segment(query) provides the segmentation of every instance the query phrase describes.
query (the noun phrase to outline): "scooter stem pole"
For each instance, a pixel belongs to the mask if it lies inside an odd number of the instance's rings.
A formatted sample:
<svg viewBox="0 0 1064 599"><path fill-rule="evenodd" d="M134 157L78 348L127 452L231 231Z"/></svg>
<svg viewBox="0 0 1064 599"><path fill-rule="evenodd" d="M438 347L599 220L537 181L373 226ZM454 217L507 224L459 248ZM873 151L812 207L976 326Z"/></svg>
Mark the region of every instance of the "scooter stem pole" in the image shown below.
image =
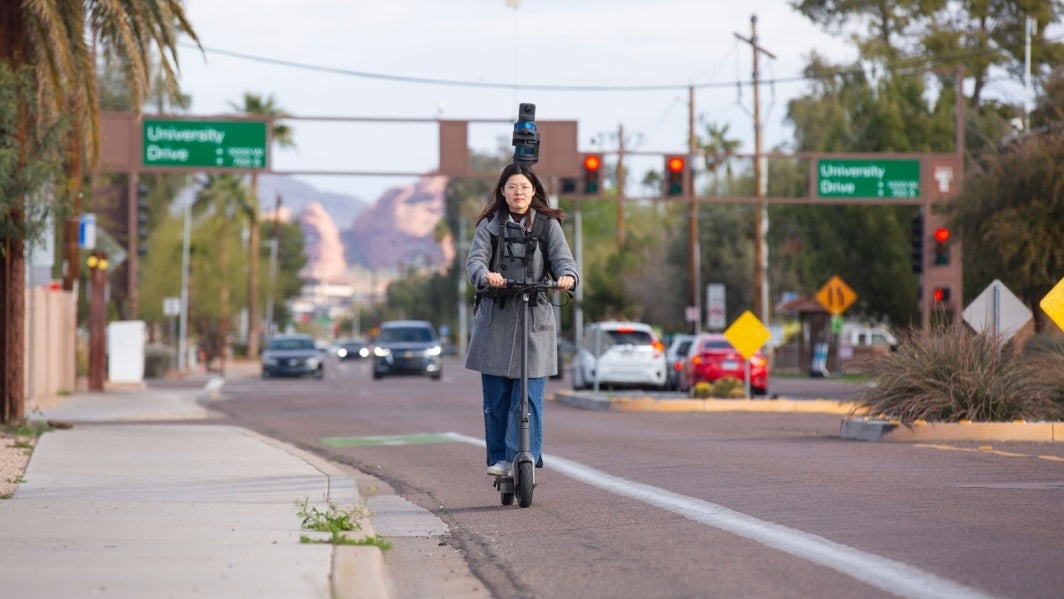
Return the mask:
<svg viewBox="0 0 1064 599"><path fill-rule="evenodd" d="M521 360L521 393L518 452L530 452L531 447L528 387L528 374L527 369L529 330L528 315L529 311L530 295L527 290L522 292L522 337Z"/></svg>

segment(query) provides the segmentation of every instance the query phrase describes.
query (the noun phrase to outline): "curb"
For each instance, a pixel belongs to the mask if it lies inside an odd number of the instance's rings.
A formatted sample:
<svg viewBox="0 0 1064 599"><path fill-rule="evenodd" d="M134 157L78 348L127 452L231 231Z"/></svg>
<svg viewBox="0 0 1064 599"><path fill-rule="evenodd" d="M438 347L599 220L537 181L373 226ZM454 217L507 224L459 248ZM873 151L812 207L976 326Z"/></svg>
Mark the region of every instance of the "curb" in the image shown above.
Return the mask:
<svg viewBox="0 0 1064 599"><path fill-rule="evenodd" d="M1064 442L1064 422L1014 422L1010 423L982 422L938 423L917 422L906 426L897 421L854 419L843 419L839 434L840 438L874 442L978 441Z"/></svg>
<svg viewBox="0 0 1064 599"><path fill-rule="evenodd" d="M721 399L659 398L643 394L615 395L559 390L551 399L560 403L584 409L626 412L704 412L804 413L835 414L843 416L839 431L839 438L875 442L1009 441L1032 442L1064 442L1064 422L981 422L937 423L917 422L906 426L895 420L875 420L864 417L853 417L861 407L855 402L826 400L750 399Z"/></svg>
<svg viewBox="0 0 1064 599"><path fill-rule="evenodd" d="M391 597L386 579L382 574L386 571L382 552L379 548L367 546L336 546L333 553L332 570L332 596L338 599L383 599Z"/></svg>
<svg viewBox="0 0 1064 599"><path fill-rule="evenodd" d="M659 398L647 395L617 395L584 393L562 390L555 393L554 400L560 403L590 410L605 410L631 412L733 412L737 411L771 413L816 413L850 415L860 406L854 402L837 401L821 399L809 400L765 399L725 399Z"/></svg>

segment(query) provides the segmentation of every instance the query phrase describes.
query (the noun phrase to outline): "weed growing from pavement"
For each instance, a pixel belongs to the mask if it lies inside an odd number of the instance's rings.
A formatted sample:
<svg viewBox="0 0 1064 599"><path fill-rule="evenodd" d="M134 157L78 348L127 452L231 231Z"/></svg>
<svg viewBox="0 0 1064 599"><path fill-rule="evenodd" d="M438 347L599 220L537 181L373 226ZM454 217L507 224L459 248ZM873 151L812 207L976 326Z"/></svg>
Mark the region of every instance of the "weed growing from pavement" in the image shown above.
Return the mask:
<svg viewBox="0 0 1064 599"><path fill-rule="evenodd" d="M51 427L47 422L36 420L25 420L21 422L0 426L0 432L5 433L10 436L20 438L36 438L49 431Z"/></svg>
<svg viewBox="0 0 1064 599"><path fill-rule="evenodd" d="M330 538L326 541L315 539L307 535L302 535L299 540L303 543L321 543L325 542L335 545L351 545L376 546L383 551L391 549L391 544L384 540L380 535L366 536L357 539L346 536L346 532L363 530L361 521L368 515L368 510L362 506L354 506L346 510L341 509L331 502L327 502L324 510L309 504L309 499L305 498L295 503L298 509L297 514L301 517L301 529L330 533Z"/></svg>

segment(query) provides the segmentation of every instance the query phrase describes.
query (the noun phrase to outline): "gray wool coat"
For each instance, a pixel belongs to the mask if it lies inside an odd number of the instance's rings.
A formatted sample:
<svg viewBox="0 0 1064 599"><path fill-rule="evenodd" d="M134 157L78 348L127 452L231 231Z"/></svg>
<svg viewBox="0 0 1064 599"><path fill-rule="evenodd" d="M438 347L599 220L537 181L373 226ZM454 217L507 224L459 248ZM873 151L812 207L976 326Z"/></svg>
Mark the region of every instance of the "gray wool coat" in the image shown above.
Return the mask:
<svg viewBox="0 0 1064 599"><path fill-rule="evenodd" d="M521 377L521 359L520 298L514 297L496 299L484 297L476 309L473 320L471 339L465 363L466 368L486 374L517 379ZM554 307L545 295L537 300L532 311L530 323L528 373L529 379L554 375L558 372L557 353L557 330ZM499 218L482 219L478 224L467 259L466 267L469 282L479 291L486 289L485 277L488 273L492 254L491 236L499 234ZM579 284L576 264L559 221L550 217L550 225L544 246L555 278L569 274ZM542 280L545 268L543 252L536 245L532 262L534 280ZM515 255L524 255L525 246L519 244L512 247ZM538 217L534 210L529 210L533 220Z"/></svg>

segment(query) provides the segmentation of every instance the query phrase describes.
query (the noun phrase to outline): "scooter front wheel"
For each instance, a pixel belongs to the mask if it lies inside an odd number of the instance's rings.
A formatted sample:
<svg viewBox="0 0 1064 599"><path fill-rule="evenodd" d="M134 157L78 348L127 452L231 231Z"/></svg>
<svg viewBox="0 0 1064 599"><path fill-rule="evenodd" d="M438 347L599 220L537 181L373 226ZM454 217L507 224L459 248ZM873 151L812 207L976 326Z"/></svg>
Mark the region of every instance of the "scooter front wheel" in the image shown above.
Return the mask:
<svg viewBox="0 0 1064 599"><path fill-rule="evenodd" d="M526 508L532 504L534 484L533 472L534 464L531 462L521 462L518 464L517 477L515 481L518 498L519 507Z"/></svg>

